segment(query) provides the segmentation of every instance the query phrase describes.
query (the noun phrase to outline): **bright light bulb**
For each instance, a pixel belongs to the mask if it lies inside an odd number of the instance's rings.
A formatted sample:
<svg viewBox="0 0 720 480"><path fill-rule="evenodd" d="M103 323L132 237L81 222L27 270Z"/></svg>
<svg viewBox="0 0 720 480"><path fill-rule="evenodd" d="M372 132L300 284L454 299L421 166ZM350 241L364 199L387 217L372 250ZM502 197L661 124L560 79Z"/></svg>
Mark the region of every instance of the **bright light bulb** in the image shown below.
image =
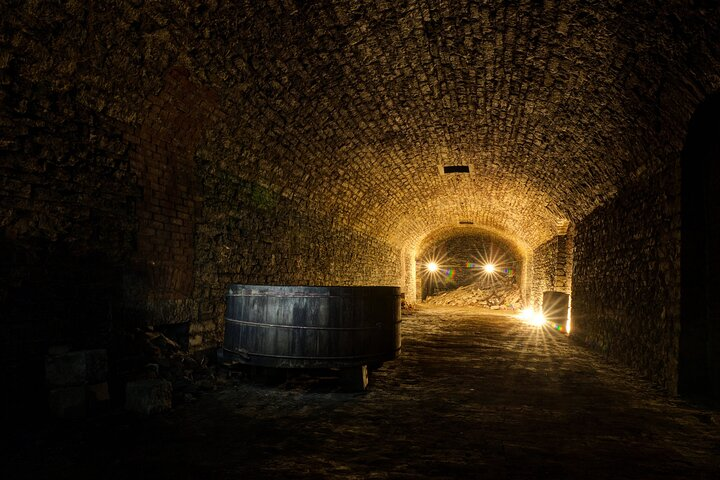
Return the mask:
<svg viewBox="0 0 720 480"><path fill-rule="evenodd" d="M433 262L429 262L426 267L429 272L434 272L438 271L439 267L438 267L437 263Z"/></svg>
<svg viewBox="0 0 720 480"><path fill-rule="evenodd" d="M519 319L528 321L533 316L534 312L532 308L526 308L521 310L518 316Z"/></svg>
<svg viewBox="0 0 720 480"><path fill-rule="evenodd" d="M529 320L528 323L535 326L541 326L545 324L546 320L544 316L541 312L535 312Z"/></svg>
<svg viewBox="0 0 720 480"><path fill-rule="evenodd" d="M493 264L487 263L489 264L485 264L483 268L486 273L492 273L495 271L495 267Z"/></svg>

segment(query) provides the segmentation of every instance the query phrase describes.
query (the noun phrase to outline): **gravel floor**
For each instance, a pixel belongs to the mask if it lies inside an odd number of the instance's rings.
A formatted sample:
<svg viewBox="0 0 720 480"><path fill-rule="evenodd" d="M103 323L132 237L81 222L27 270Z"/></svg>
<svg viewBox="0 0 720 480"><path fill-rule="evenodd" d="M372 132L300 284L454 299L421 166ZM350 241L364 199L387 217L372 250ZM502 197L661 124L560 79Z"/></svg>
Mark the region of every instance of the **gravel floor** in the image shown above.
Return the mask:
<svg viewBox="0 0 720 480"><path fill-rule="evenodd" d="M694 407L661 394L623 368L611 365L548 328L532 327L508 316L467 308L425 307L403 317L403 354L374 373L368 391L361 393L342 393L331 379L297 376L277 386L267 386L234 378L190 404L145 419L120 413L74 423L51 425L16 449L0 471L1 478L235 478L313 478L352 479L381 478L714 479L720 478L720 411Z"/></svg>

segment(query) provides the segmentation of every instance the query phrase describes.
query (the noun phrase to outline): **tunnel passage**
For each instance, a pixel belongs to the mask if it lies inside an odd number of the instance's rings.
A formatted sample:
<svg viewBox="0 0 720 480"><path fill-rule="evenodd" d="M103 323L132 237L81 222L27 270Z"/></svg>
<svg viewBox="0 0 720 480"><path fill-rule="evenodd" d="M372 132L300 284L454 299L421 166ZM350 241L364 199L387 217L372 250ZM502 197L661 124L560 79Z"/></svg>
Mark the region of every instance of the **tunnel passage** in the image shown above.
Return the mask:
<svg viewBox="0 0 720 480"><path fill-rule="evenodd" d="M86 312L91 325L96 311L110 311L115 330L176 325L187 330L186 349L211 352L222 339L224 296L229 284L400 286L408 303L417 300L417 249L423 240L437 230L471 224L523 245L525 297L536 308L546 290L572 293L573 333L588 346L632 367L673 393L677 388L681 314L680 159L691 116L701 102L718 89L720 14L713 2L573 2L437 1L219 2L179 4L164 0L155 2L7 2L0 22L0 183L2 254L0 297L6 356L26 350L39 359L54 343L85 344L72 327L74 312ZM50 329L39 328L42 309L25 309L27 293L46 279L101 279L108 288L98 309L51 300ZM79 304L95 290L80 281L68 301Z"/></svg>
<svg viewBox="0 0 720 480"><path fill-rule="evenodd" d="M717 250L720 243L720 133L720 94L715 94L701 104L692 118L682 160L682 270L681 313L682 317L679 353L679 390L686 393L709 396L720 400L720 304L717 293L720 286L717 276L720 265L720 256Z"/></svg>
<svg viewBox="0 0 720 480"><path fill-rule="evenodd" d="M510 290L517 293L517 298L511 301L519 306L519 301L525 287L527 261L522 246L513 244L509 239L480 228L468 225L441 229L425 237L420 245L416 256L417 296L418 300L424 300L429 296L461 287L474 286L478 289L488 290L487 298L476 298L485 306L491 306L487 301L494 290ZM504 298L494 298L496 304L505 306L511 300Z"/></svg>

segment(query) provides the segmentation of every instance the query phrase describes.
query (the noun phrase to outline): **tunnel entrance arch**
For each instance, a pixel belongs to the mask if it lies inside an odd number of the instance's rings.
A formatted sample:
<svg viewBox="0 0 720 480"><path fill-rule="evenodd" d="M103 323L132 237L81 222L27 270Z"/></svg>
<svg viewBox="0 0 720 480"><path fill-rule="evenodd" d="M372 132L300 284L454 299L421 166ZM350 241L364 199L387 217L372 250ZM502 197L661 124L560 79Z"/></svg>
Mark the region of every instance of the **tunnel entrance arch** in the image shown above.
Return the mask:
<svg viewBox="0 0 720 480"><path fill-rule="evenodd" d="M511 239L494 231L478 227L444 227L425 236L416 249L416 288L418 300L426 300L428 296L464 288L469 293L479 294L478 289L518 291L518 296L512 301L518 305L523 302L526 290L527 266L527 250ZM504 298L493 298L495 302L506 303ZM482 303L483 299L476 296L472 298Z"/></svg>
<svg viewBox="0 0 720 480"><path fill-rule="evenodd" d="M678 391L682 394L705 396L720 400L720 303L718 273L720 269L720 159L720 92L710 97L699 106L691 120L682 158L681 175L681 329L678 365Z"/></svg>

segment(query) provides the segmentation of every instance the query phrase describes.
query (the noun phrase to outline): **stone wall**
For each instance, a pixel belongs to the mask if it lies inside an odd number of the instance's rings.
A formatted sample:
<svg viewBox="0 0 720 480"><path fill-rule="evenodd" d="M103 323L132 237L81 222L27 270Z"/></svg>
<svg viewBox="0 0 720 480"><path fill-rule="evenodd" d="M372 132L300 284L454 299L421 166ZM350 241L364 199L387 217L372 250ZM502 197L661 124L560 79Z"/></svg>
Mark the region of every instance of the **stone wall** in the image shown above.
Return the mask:
<svg viewBox="0 0 720 480"><path fill-rule="evenodd" d="M566 293L570 294L572 287L573 250L574 248L574 230L571 229L564 234L557 237L557 258L553 282L554 291Z"/></svg>
<svg viewBox="0 0 720 480"><path fill-rule="evenodd" d="M425 2L268 2L81 1L49 2L8 0L0 17L0 240L3 275L0 281L0 312L7 331L4 353L40 352L52 342L93 343L113 325L125 328L146 324L192 323L194 346L217 342L223 291L229 282L368 284L404 284L410 296L413 268L408 251L437 229L462 223L492 228L535 249L533 296L559 281L564 270L548 263L560 240L549 240L559 217L578 221L601 205L611 202L583 222L581 309L600 323L584 325L588 340L649 369L649 354L633 353L616 335L622 311L604 315L619 272L592 235L602 238L625 259L648 260L648 266L630 265L639 292L624 283L621 304L638 302L660 282L652 235L671 229L652 216L664 184L656 181L669 152L680 151L685 122L704 93L720 86L716 41L720 24L704 5L679 7L650 1L581 4L554 2L429 4ZM444 175L442 165L465 165L469 173ZM618 192L639 192L624 204L612 199Z"/></svg>
<svg viewBox="0 0 720 480"><path fill-rule="evenodd" d="M63 343L79 348L105 346L109 343L110 332L122 317L124 268L134 249L137 229L135 204L141 195L129 160L129 148L116 121L81 104L77 91L56 92L46 80L17 79L4 85L0 123L3 136L0 143L0 311L0 374L5 380L7 398L23 398L42 389L43 356L49 345Z"/></svg>
<svg viewBox="0 0 720 480"><path fill-rule="evenodd" d="M195 197L193 150L216 113L213 93L200 86L185 67L172 67L177 55L173 40L157 31L166 19L141 13L124 2L89 3L5 2L0 20L0 258L1 373L10 387L6 398L26 398L42 388L42 359L50 345L66 344L71 348L108 348L115 332L158 321L157 299L169 298L184 306L192 304ZM178 308L166 308L167 301L161 305L165 319L177 320ZM197 308L184 309L181 322L197 317Z"/></svg>
<svg viewBox="0 0 720 480"><path fill-rule="evenodd" d="M558 238L555 237L533 250L530 272L531 277L530 284L530 300L529 305L538 310L542 307L542 295L544 291L549 291L554 290L554 282L557 265L558 251Z"/></svg>
<svg viewBox="0 0 720 480"><path fill-rule="evenodd" d="M574 240L574 231L572 227L541 245L533 251L531 264L530 299L529 304L538 310L542 305L543 292L548 291L571 293L572 283L573 250Z"/></svg>
<svg viewBox="0 0 720 480"><path fill-rule="evenodd" d="M138 229L136 249L132 258L133 270L132 281L137 283L133 291L141 293L130 300L142 323L152 325L189 322L197 319L197 302L192 298L194 267L194 238L196 217L200 212L200 200L194 153L198 145L204 138L205 131L222 117L215 92L197 82L185 68L175 66L166 73L161 92L147 99L143 107L144 112L142 124L127 133L126 140L131 146L130 161L143 193L136 210Z"/></svg>
<svg viewBox="0 0 720 480"><path fill-rule="evenodd" d="M111 317L113 326L126 327L147 320L147 299L155 285L164 284L188 293L192 270L192 190L186 180L193 178L192 167L186 163L206 121L203 90L188 86L187 74L171 67L177 55L172 39L157 32L166 20L157 15L141 15L139 10L123 2L84 3L80 2L6 2L0 20L0 121L2 126L0 176L0 232L5 274L0 281L0 295L4 321L27 333L38 352L53 342L85 343ZM165 272L170 260L190 275L157 275L149 266L163 264ZM18 333L5 337L18 348L27 348L25 334ZM36 300L39 291L48 297L43 301ZM87 308L95 301L103 306Z"/></svg>
<svg viewBox="0 0 720 480"><path fill-rule="evenodd" d="M613 201L599 208L577 225L575 240L572 301L572 335L611 358L632 366L671 392L676 391L680 308L680 208L678 162L674 162L661 174L649 178L620 193Z"/></svg>
<svg viewBox="0 0 720 480"><path fill-rule="evenodd" d="M417 264L414 253L409 253L406 248L401 251L403 262L403 273L400 284L403 297L403 300L409 304L412 304L420 300L421 293L418 287L418 273Z"/></svg>

